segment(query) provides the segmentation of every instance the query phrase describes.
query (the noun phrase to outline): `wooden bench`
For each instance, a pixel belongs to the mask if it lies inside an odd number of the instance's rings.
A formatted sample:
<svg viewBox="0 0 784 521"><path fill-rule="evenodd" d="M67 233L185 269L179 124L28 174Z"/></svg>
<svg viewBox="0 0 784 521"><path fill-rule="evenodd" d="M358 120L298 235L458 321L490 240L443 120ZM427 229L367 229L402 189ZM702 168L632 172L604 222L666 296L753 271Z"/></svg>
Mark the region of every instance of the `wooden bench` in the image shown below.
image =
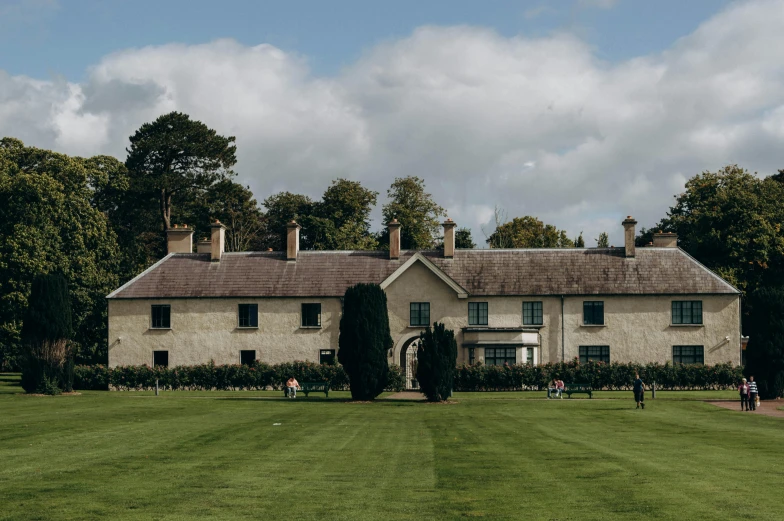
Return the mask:
<svg viewBox="0 0 784 521"><path fill-rule="evenodd" d="M324 392L326 397L328 397L329 389L330 385L329 382L302 382L299 387L302 393L304 393L306 398L310 392ZM285 397L288 397L288 388L284 386L283 390Z"/></svg>
<svg viewBox="0 0 784 521"><path fill-rule="evenodd" d="M581 393L588 394L590 399L592 396L592 389L591 384L587 383L566 383L564 391L570 399L573 393Z"/></svg>

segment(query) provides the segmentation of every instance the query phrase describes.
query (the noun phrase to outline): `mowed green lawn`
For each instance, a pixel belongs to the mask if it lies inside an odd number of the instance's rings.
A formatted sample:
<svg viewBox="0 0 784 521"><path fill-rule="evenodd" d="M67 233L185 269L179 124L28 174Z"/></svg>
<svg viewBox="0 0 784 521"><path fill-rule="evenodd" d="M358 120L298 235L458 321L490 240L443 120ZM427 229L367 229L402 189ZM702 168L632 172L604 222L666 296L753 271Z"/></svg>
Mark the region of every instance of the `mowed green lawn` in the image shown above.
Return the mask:
<svg viewBox="0 0 784 521"><path fill-rule="evenodd" d="M725 410L686 397L733 397L735 393L662 393L643 410L636 410L629 393L601 393L605 399L543 400L543 393L456 393L456 403L444 405L384 400L370 404L348 403L346 392L291 401L271 392L171 393L87 392L80 396L36 397L20 395L12 376L0 374L0 520L59 519L295 519L537 519L552 520L633 519L716 520L781 519L784 506L781 489L784 479L784 420Z"/></svg>

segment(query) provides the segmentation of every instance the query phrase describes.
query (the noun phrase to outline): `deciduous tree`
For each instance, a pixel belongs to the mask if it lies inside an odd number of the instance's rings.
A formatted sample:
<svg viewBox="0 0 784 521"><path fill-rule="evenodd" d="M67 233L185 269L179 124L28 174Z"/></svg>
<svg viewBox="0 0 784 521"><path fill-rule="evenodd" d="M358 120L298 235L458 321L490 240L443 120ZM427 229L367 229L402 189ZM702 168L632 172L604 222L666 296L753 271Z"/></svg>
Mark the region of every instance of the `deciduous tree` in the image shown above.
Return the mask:
<svg viewBox="0 0 784 521"><path fill-rule="evenodd" d="M390 201L382 207L382 213L385 224L396 218L401 224L401 249L430 249L434 247L440 231L439 217L447 215L445 210L435 202L430 194L426 192L424 180L414 176L410 176L402 178L396 178L387 192ZM380 244L384 247L388 247L389 242L388 231L385 227L380 235Z"/></svg>
<svg viewBox="0 0 784 521"><path fill-rule="evenodd" d="M82 159L26 146L19 140L7 138L0 141L0 220L3 224L3 231L0 235L0 366L6 369L18 367L21 350L21 334L33 280L37 275L60 272L68 279L73 317L74 338L79 361L87 363L105 362L107 349L105 296L118 286L118 260L120 255L115 234L111 228L107 217L112 205L103 201L100 187L110 185L107 169L119 175L123 166L110 158Z"/></svg>
<svg viewBox="0 0 784 521"><path fill-rule="evenodd" d="M754 375L762 398L776 398L784 396L784 287L764 287L755 291L749 298L752 312L749 318L749 329L751 333L746 354L747 358L745 371L746 375Z"/></svg>
<svg viewBox="0 0 784 521"><path fill-rule="evenodd" d="M523 216L502 224L488 237L487 242L492 248L500 247L513 248L569 248L574 247L574 242L569 238L564 230L559 230L553 225L545 224L540 220L531 216Z"/></svg>

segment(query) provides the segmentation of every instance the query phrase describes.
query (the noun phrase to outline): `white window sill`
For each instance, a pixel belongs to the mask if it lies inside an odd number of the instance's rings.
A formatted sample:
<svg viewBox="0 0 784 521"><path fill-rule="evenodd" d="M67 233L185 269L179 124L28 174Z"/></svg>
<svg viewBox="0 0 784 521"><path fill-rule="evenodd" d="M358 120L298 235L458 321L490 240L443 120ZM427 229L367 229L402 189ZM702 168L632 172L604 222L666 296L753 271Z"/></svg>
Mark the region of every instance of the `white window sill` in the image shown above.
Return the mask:
<svg viewBox="0 0 784 521"><path fill-rule="evenodd" d="M166 328L162 327L150 327L149 330L156 331L163 331L172 330L171 326Z"/></svg>
<svg viewBox="0 0 784 521"><path fill-rule="evenodd" d="M670 324L670 327L705 327L705 325L703 324Z"/></svg>
<svg viewBox="0 0 784 521"><path fill-rule="evenodd" d="M409 324L407 327L410 329L425 329L430 326L424 325L413 325Z"/></svg>
<svg viewBox="0 0 784 521"><path fill-rule="evenodd" d="M237 329L244 330L257 330L260 328L257 326L237 326L236 330Z"/></svg>
<svg viewBox="0 0 784 521"><path fill-rule="evenodd" d="M300 329L320 329L323 327L321 326L300 326Z"/></svg>
<svg viewBox="0 0 784 521"><path fill-rule="evenodd" d="M581 324L580 327L593 328L600 328L607 327L607 325L605 324Z"/></svg>

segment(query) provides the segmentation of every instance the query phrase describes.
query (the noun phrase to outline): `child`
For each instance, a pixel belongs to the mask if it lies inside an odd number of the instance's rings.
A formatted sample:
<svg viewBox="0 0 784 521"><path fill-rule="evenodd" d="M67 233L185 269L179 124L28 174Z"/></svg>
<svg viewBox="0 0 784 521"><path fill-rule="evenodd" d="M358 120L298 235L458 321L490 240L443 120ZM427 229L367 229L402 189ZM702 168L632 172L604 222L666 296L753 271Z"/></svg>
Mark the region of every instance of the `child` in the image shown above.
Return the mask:
<svg viewBox="0 0 784 521"><path fill-rule="evenodd" d="M748 411L749 409L749 384L748 386L747 381L744 377L739 385L738 390L740 395L741 409L743 411L745 406L745 410Z"/></svg>

